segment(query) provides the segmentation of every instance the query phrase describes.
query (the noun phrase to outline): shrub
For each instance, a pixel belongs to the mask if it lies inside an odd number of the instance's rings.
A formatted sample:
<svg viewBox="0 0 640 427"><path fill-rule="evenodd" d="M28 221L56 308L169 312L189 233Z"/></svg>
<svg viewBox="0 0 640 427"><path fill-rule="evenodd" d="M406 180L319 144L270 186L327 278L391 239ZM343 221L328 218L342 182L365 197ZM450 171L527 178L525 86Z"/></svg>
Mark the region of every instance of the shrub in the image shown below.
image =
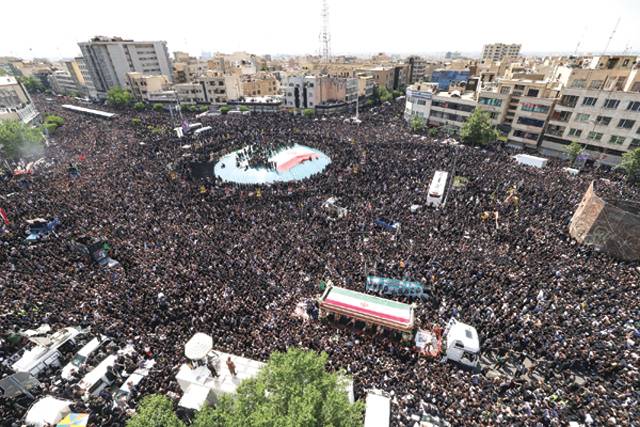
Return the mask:
<svg viewBox="0 0 640 427"><path fill-rule="evenodd" d="M141 111L145 109L145 104L142 102L136 102L133 107L135 110L140 111Z"/></svg>
<svg viewBox="0 0 640 427"><path fill-rule="evenodd" d="M164 105L160 103L156 103L154 104L153 105L153 110L157 112L164 111Z"/></svg>
<svg viewBox="0 0 640 427"><path fill-rule="evenodd" d="M227 106L221 106L219 110L221 114L227 114L231 109L231 107Z"/></svg>
<svg viewBox="0 0 640 427"><path fill-rule="evenodd" d="M315 110L311 108L308 108L303 110L303 115L306 117L313 117L315 114Z"/></svg>

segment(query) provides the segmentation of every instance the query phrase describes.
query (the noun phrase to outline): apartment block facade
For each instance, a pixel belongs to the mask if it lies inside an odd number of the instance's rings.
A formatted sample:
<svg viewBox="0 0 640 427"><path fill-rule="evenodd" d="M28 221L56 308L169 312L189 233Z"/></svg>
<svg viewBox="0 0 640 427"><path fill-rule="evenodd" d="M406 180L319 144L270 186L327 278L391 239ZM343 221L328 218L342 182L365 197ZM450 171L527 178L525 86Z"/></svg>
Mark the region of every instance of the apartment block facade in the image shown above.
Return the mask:
<svg viewBox="0 0 640 427"><path fill-rule="evenodd" d="M548 126L541 142L540 149L542 153L553 156L565 157L568 145L575 140L584 147L583 155L589 160L608 165L615 165L619 163L623 154L640 146L640 69L603 68L597 67L593 69L578 69L574 71L567 85L562 91L550 117Z"/></svg>
<svg viewBox="0 0 640 427"><path fill-rule="evenodd" d="M484 61L490 60L491 61L501 61L506 58L511 57L516 57L520 55L521 44L514 44L494 43L492 44L487 44L483 46L481 57Z"/></svg>
<svg viewBox="0 0 640 427"><path fill-rule="evenodd" d="M89 41L78 43L95 87L98 97L102 98L106 97L106 92L113 87L126 87L126 73L135 72L150 75L165 75L169 81L173 81L173 72L171 62L165 41L140 41L126 40L119 38L95 37Z"/></svg>
<svg viewBox="0 0 640 427"><path fill-rule="evenodd" d="M29 94L23 85L14 76L0 76L0 120L19 120L27 124L33 122L39 117L39 113L35 107Z"/></svg>

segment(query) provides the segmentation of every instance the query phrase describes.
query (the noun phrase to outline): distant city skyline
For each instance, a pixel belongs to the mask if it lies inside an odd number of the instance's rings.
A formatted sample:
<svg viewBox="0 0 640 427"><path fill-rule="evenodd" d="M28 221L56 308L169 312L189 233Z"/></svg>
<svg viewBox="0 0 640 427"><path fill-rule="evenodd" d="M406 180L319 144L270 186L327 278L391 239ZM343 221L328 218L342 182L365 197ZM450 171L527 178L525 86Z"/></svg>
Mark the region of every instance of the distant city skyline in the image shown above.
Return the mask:
<svg viewBox="0 0 640 427"><path fill-rule="evenodd" d="M378 53L438 55L449 51L478 56L484 44L497 42L522 44L522 54L575 53L601 54L619 18L620 22L606 53L638 54L640 50L640 34L637 25L640 20L640 8L634 0L609 0L604 8L599 0L569 1L541 0L534 5L496 0L487 0L480 9L477 2L462 0L455 4L397 0L390 7L387 3L359 0L347 2L328 0L332 55L365 55ZM319 35L321 30L321 0L314 0L302 3L291 0L203 3L187 0L179 3L179 7L171 11L158 2L113 0L98 10L67 0L62 0L53 7L41 0L34 0L26 11L21 3L13 2L3 5L3 15L23 18L6 19L0 29L0 56L14 56L28 59L39 57L57 59L77 56L80 52L77 43L97 35L114 36L137 40L166 40L170 52L185 51L195 56L203 52L227 52L244 51L257 54L286 55L318 54L320 47Z"/></svg>

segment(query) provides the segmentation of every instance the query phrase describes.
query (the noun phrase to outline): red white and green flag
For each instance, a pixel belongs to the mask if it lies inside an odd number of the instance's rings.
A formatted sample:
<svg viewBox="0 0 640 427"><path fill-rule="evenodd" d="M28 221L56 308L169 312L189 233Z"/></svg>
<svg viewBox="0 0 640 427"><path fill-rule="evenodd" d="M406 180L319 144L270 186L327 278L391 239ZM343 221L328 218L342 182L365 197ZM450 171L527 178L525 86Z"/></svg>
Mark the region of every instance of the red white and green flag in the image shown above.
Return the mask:
<svg viewBox="0 0 640 427"><path fill-rule="evenodd" d="M362 320L369 321L404 330L408 330L413 328L414 320L414 311L411 305L398 302L338 287L331 287L327 292L321 302L322 307L326 310L333 311L358 318Z"/></svg>

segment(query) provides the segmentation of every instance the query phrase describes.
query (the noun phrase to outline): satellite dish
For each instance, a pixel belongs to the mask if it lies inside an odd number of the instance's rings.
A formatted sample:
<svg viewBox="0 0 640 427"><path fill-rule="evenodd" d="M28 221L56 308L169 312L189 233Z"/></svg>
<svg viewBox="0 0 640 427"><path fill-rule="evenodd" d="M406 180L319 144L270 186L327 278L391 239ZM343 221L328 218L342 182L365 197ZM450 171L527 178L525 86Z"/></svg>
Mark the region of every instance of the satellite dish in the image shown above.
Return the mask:
<svg viewBox="0 0 640 427"><path fill-rule="evenodd" d="M212 337L206 334L202 333L196 333L185 345L185 356L192 360L200 360L205 358L206 356L212 349L213 344Z"/></svg>

